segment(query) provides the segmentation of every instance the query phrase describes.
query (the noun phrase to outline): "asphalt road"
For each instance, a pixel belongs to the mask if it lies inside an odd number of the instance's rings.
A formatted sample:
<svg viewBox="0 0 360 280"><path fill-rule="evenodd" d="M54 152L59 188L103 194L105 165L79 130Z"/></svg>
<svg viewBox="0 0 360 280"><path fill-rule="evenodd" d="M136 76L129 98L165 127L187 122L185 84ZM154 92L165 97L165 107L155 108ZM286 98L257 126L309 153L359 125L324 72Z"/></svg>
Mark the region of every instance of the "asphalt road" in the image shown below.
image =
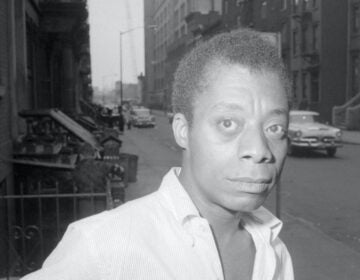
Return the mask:
<svg viewBox="0 0 360 280"><path fill-rule="evenodd" d="M360 253L360 145L344 145L334 158L328 158L325 153L317 152L307 153L294 157L289 157L286 162L282 177L281 192L281 211L301 219L316 226L330 237L339 241ZM146 165L155 166L160 174L164 174L170 166L179 165L181 157L181 151L175 143L172 136L170 124L165 116L157 116L157 126L153 128L136 128L125 132L135 143L137 147L141 147L143 153L147 159ZM276 198L274 192L267 202L267 206L275 212ZM162 177L154 178L151 185L157 185ZM142 190L145 194L154 190L150 189Z"/></svg>

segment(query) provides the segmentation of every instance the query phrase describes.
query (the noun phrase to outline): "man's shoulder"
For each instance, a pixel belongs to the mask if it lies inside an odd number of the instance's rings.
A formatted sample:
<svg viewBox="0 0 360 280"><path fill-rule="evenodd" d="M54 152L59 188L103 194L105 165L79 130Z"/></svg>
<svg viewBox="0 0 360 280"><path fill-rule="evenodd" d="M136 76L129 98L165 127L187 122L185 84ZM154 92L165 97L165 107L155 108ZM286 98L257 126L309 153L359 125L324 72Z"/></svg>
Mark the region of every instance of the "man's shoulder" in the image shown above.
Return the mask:
<svg viewBox="0 0 360 280"><path fill-rule="evenodd" d="M70 228L76 228L80 230L85 230L89 234L94 234L97 232L104 232L106 228L111 228L111 231L118 230L127 229L137 223L145 219L150 220L152 215L156 215L159 211L158 209L160 205L157 192L153 193L145 196L125 203L113 209L104 211L100 213L84 218L80 220L76 221L69 225Z"/></svg>

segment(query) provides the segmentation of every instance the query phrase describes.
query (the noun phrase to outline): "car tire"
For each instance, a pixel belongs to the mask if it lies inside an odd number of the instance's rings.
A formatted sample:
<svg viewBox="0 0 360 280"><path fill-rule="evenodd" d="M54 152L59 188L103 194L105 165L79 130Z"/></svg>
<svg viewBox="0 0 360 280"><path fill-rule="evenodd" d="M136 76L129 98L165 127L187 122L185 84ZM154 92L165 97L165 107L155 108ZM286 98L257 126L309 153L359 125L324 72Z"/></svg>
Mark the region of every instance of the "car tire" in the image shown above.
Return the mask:
<svg viewBox="0 0 360 280"><path fill-rule="evenodd" d="M330 157L334 157L336 153L337 149L335 148L327 148L326 151L328 156Z"/></svg>

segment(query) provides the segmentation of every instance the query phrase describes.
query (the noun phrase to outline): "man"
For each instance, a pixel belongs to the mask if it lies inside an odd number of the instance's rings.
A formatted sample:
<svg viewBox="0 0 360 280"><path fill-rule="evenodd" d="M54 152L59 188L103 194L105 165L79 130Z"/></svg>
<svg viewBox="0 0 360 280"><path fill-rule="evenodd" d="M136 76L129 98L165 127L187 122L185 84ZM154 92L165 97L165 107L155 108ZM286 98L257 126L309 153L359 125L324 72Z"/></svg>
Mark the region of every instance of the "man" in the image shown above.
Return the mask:
<svg viewBox="0 0 360 280"><path fill-rule="evenodd" d="M286 94L289 89L289 83L283 66L275 48L257 32L245 29L236 32L220 34L194 48L181 62L175 75L173 94L174 119L172 126L175 139L183 151L181 168L172 168L164 178L158 191L142 198L129 202L118 208L74 223L69 228L59 245L46 261L42 269L25 279L227 279L274 279L293 280L291 259L285 246L278 237L282 223L261 206L268 195L278 182L285 158L287 146L288 106Z"/></svg>

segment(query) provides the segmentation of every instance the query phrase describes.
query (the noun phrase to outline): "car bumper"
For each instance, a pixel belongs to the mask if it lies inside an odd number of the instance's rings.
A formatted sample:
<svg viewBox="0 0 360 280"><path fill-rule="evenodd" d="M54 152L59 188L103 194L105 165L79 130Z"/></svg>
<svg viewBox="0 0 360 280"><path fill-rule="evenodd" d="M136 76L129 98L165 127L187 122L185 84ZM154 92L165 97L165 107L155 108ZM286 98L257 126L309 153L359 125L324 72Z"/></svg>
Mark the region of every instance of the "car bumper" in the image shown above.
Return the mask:
<svg viewBox="0 0 360 280"><path fill-rule="evenodd" d="M321 141L301 140L291 140L290 143L291 146L295 147L313 149L322 149L333 148L337 148L342 146L342 143L338 141L321 142Z"/></svg>
<svg viewBox="0 0 360 280"><path fill-rule="evenodd" d="M133 125L136 126L140 126L138 127L143 126L143 127L150 126L155 126L155 122L147 121L136 121L138 122L134 122Z"/></svg>

